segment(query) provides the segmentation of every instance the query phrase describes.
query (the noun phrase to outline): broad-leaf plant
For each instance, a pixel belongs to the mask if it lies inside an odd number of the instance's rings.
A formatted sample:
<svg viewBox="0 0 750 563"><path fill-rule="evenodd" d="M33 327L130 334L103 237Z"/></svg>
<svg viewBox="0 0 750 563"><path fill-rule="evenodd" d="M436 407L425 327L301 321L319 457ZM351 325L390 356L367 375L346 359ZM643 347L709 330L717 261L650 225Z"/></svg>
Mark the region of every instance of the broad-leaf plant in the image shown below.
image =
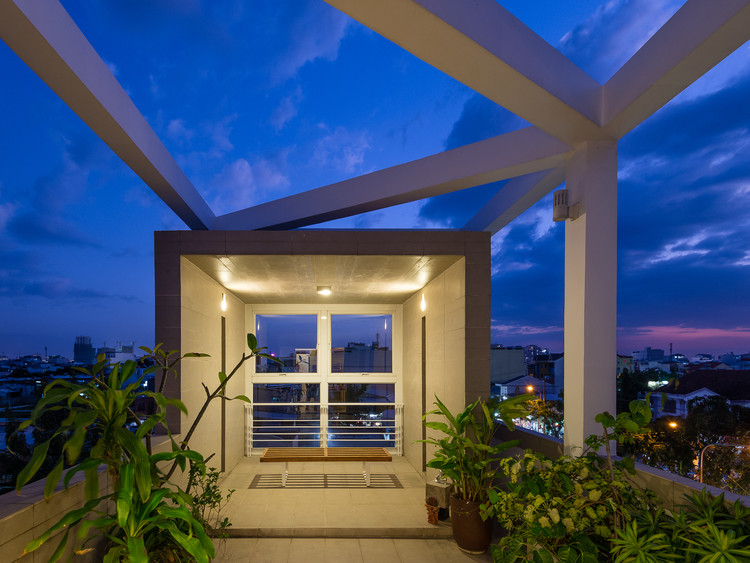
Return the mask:
<svg viewBox="0 0 750 563"><path fill-rule="evenodd" d="M424 424L427 428L439 432L443 436L419 441L436 446L433 457L426 465L439 470L450 479L454 486L456 495L463 500L484 502L493 483L497 469L497 464L505 450L517 445L518 441L495 442L494 437L501 422L511 429L515 428L513 420L528 415L526 404L534 395L522 395L505 400L493 399L486 401L479 399L468 405L460 412L453 414L438 397L435 402L437 408L423 415ZM426 417L439 416L442 420L429 422Z"/></svg>
<svg viewBox="0 0 750 563"><path fill-rule="evenodd" d="M136 361L111 364L101 355L89 370L81 369L89 378L84 384L55 379L45 387L43 396L19 430L33 426L45 411L65 411L67 415L60 426L48 440L36 446L29 462L18 476L16 489L20 491L35 475L49 454L51 443L62 444L61 454L46 480L43 494L48 501L61 480L66 490L74 474L83 472L85 479L85 502L83 506L70 511L48 530L27 545L23 554L34 551L44 544L59 530L64 530L50 561L57 561L64 554L74 526L78 525L74 539L74 553L90 552L94 537L106 537L103 562L195 561L206 563L215 556L214 546L202 523L201 511L190 491L190 480L185 490L169 480L176 470L185 471L189 464L197 476L206 476L205 460L200 453L189 448L189 441L211 402L216 399L250 401L246 396L228 397L225 393L227 385L248 359L258 356L274 361L279 360L264 353L253 334L247 334L248 350L229 374L219 373L217 386L212 391L204 384L206 398L192 425L178 443L167 426L166 415L167 407L174 407L187 414L186 406L179 400L163 395L167 377L176 374L176 366L182 359L208 356L206 354L165 351L158 344L154 349L142 348L148 355L153 365L140 371ZM154 453L151 444L152 433L157 429L164 433L171 446L168 451ZM135 402L142 397L152 400L151 414L137 416L134 410ZM152 392L144 388L144 380L152 373L156 374L157 390ZM108 480L110 492L100 495L100 480ZM91 447L87 458L81 459L86 440Z"/></svg>

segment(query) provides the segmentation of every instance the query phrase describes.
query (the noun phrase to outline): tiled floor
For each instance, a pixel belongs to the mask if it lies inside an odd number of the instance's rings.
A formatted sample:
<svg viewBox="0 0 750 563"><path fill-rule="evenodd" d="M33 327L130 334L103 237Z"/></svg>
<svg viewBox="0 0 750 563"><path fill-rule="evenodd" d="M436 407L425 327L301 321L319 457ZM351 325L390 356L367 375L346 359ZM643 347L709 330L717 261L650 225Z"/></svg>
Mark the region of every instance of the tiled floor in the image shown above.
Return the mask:
<svg viewBox="0 0 750 563"><path fill-rule="evenodd" d="M243 459L222 481L222 489L235 489L232 499L222 513L232 521L231 538L218 544L216 562L241 562L304 563L327 562L427 563L491 561L489 554L478 556L462 553L451 538L451 529L448 523L428 524L424 504L425 484L422 476L403 457L394 457L392 463L371 463L372 487L366 488L359 463L291 463L287 487L281 488L282 464L261 463L257 456Z"/></svg>
<svg viewBox="0 0 750 563"><path fill-rule="evenodd" d="M361 473L361 464L355 462L343 463L317 462L291 463L289 480L285 488L281 487L282 464L266 463L260 464L257 457L244 458L222 482L222 488L236 490L223 513L232 523L232 535L242 537L358 537L401 537L412 538L435 537L451 537L450 527L446 524L432 525L427 523L424 502L424 480L403 457L395 457L391 463L375 463L371 464L372 486L366 487Z"/></svg>
<svg viewBox="0 0 750 563"><path fill-rule="evenodd" d="M489 554L479 555L470 555L462 552L451 539L418 539L296 538L231 538L217 546L217 563L412 563L485 563L491 561Z"/></svg>

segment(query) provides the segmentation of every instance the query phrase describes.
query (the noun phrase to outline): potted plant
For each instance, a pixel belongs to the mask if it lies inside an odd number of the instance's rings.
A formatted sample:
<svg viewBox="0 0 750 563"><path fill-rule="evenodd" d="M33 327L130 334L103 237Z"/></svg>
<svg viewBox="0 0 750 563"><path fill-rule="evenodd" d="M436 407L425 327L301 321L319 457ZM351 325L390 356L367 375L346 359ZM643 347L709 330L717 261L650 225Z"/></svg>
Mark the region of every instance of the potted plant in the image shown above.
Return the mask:
<svg viewBox="0 0 750 563"><path fill-rule="evenodd" d="M189 448L188 442L198 426L210 402L216 399L250 401L246 396L227 397L224 393L228 383L248 359L259 356L278 361L262 352L254 335L247 334L248 350L229 374L218 373L218 383L212 393L204 383L206 399L193 424L178 444L166 425L166 409L169 404L187 414L184 404L180 400L167 398L162 392L168 375L176 373L175 365L184 358L207 356L163 351L159 344L152 350L143 348L154 364L139 373L138 365L133 360L110 365L102 354L91 370L81 370L88 376L85 384L56 379L45 387L44 394L20 429L34 425L46 411L65 412L65 418L50 438L36 446L28 463L16 478L18 491L35 476L52 451L51 444L60 446L53 456L54 468L47 476L44 494L48 500L61 480L66 488L74 475L81 470L85 476L85 502L82 507L70 510L58 522L27 545L23 554L35 551L61 530L58 545L49 561L57 561L63 554L69 539L73 538L77 554L93 550L85 545L89 540L105 538L103 561L141 563L164 561L194 561L206 563L216 554L205 524L213 525L210 509L221 507L221 492L211 488L212 477L206 478L207 471L203 455ZM164 429L172 450L154 453L151 444L152 431L159 426ZM176 470L185 471L189 463L193 475L184 490L169 480ZM145 376L152 372L162 373L157 392L146 391L143 386ZM152 399L151 414L139 416L134 412L136 400L141 397ZM105 470L112 492L100 496L100 468ZM83 454L83 447L86 440L93 442L87 458ZM230 524L226 520L216 523L219 533ZM71 537L71 528L80 524L78 532ZM197 485L198 489L194 495L190 495L190 488ZM94 530L99 533L86 538Z"/></svg>
<svg viewBox="0 0 750 563"><path fill-rule="evenodd" d="M492 443L500 421L510 429L514 428L513 419L527 416L526 403L533 395L522 395L505 400L492 399L488 401L476 400L454 416L437 396L436 408L423 416L425 426L444 435L440 438L432 438L420 441L436 446L432 459L426 465L439 470L452 481L455 489L450 501L452 527L455 540L462 550L472 553L485 552L491 540L491 520L483 520L479 507L488 501L488 492L492 485L497 471L497 463L506 449L516 446L518 441ZM443 421L428 421L427 417L436 415Z"/></svg>
<svg viewBox="0 0 750 563"><path fill-rule="evenodd" d="M495 563L571 561L592 562L609 560L610 542L638 513L653 514L658 509L654 494L635 485L628 476L636 472L631 458L613 460L609 442L627 443L646 431L652 415L646 400L630 402L629 412L621 412L615 417L606 412L597 415L595 420L602 425L602 434L589 436L585 441L587 447L578 457L562 456L555 459L529 450L519 456L504 458L498 470L505 482L502 488L490 490L488 503L481 508L486 517L496 519L508 532L492 550ZM629 555L616 561L649 561L655 563L661 559L637 558L629 559ZM627 547L621 549L629 551L634 545L629 536ZM633 536L638 530L631 530Z"/></svg>

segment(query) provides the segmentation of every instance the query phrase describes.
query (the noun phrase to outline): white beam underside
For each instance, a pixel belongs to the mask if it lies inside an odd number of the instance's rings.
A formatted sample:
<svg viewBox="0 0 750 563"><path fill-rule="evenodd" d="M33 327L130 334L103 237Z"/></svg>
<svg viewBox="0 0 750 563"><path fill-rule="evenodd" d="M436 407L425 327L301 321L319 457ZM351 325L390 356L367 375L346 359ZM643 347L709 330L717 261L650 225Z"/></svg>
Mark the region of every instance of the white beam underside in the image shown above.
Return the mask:
<svg viewBox="0 0 750 563"><path fill-rule="evenodd" d="M178 215L191 229L205 229L213 227L214 214L188 179L102 60L64 9L57 0L3 0L0 4L0 38Z"/></svg>
<svg viewBox="0 0 750 563"><path fill-rule="evenodd" d="M325 0L330 4L402 47L424 61L563 141L572 144L606 135L600 128L601 86L563 55L547 43L494 0L474 0L469 4L452 0Z"/></svg>
<svg viewBox="0 0 750 563"><path fill-rule="evenodd" d="M563 165L554 169L541 171L523 176L510 179L464 226L462 230L481 231L489 231L494 235L500 230L528 209L539 200L564 181L565 175L565 169Z"/></svg>
<svg viewBox="0 0 750 563"><path fill-rule="evenodd" d="M535 127L528 127L504 135L340 182L217 217L215 227L223 230L283 229L296 228L388 207L555 167L564 162L571 148Z"/></svg>
<svg viewBox="0 0 750 563"><path fill-rule="evenodd" d="M688 0L604 86L603 99L604 124L611 137L620 138L659 109L731 53L750 39L750 0L724 0L718 1Z"/></svg>

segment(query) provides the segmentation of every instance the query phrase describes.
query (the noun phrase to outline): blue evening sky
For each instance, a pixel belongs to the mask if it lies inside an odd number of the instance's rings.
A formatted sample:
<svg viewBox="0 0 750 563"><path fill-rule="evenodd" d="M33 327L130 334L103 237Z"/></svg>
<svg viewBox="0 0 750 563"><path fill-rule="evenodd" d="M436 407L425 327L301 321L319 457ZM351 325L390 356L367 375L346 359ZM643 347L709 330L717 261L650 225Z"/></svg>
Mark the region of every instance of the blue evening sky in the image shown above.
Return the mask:
<svg viewBox="0 0 750 563"><path fill-rule="evenodd" d="M319 0L164 0L160 1L62 0L65 7L217 215L498 135L523 125L522 121ZM4 44L0 43L2 126L0 130L0 354L50 353L71 356L76 335L89 335L97 346L118 341L153 345L153 230L187 228ZM745 45L620 142L618 350L625 354L649 345L687 353L750 352L750 47ZM508 345L535 343L562 351L564 225L552 223L549 196L493 237L493 342ZM514 0L501 3L600 82L606 81L683 2L671 0L551 1ZM325 224L337 228L459 228L499 186L490 185Z"/></svg>

